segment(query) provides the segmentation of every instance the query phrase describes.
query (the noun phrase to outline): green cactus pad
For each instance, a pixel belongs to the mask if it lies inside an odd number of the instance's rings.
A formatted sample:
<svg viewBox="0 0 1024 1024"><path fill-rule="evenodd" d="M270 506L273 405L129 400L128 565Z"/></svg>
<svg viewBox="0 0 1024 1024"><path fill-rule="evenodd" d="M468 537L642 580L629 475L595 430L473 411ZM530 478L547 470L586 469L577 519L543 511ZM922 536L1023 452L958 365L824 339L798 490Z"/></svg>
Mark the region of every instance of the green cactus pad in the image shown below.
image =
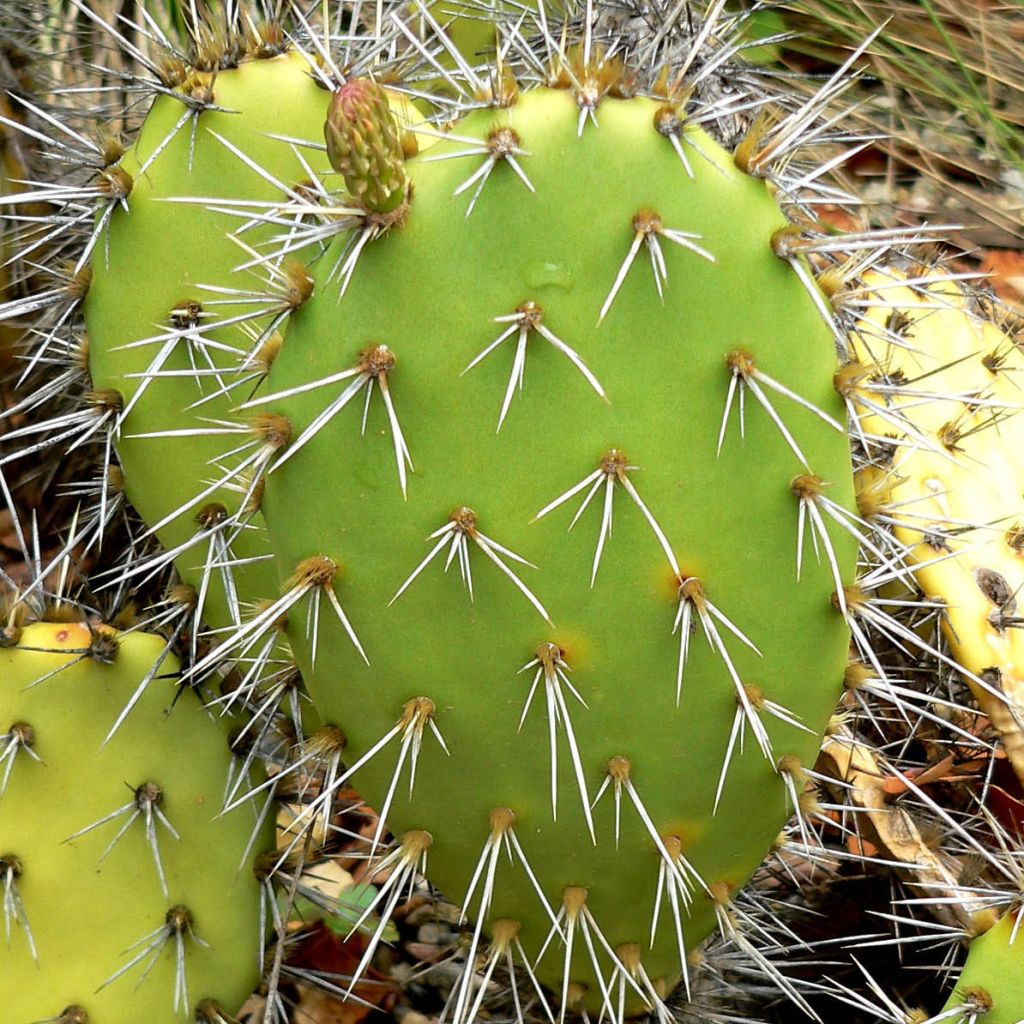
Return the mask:
<svg viewBox="0 0 1024 1024"><path fill-rule="evenodd" d="M180 123L190 108L173 95L156 99L135 145L118 164L132 179L127 211L116 210L93 258L93 282L84 308L90 340L90 369L95 387L117 389L128 404L153 369L187 375L154 377L126 417L117 449L129 498L149 525L164 524L155 532L167 550L197 539L175 559L181 578L201 590L207 562L239 561L229 570L239 602L273 595L278 581L267 561L244 562L269 553L260 515L240 516L246 528L221 530L221 541L230 539L229 555L211 546L214 528L239 512L246 481L210 490L209 485L225 473L213 460L225 449L225 434L187 434L232 423L231 409L248 395L280 340L273 332L257 344L279 313L302 301L309 283L297 252L272 274L260 266L240 271L281 228L265 223L244 230L244 213L263 217L292 201L274 182L294 190L310 178L298 154L318 176L330 170L322 153L269 137L275 132L319 146L329 94L315 84L305 59L295 53L249 62L218 73L210 86L213 106ZM212 570L202 610L205 621L217 628L236 620L225 598L225 572ZM198 406L195 402L241 380L243 384ZM247 317L244 323L213 330L209 323ZM260 352L241 373L242 353ZM167 431L187 432L174 437L135 437ZM208 374L197 380L186 373L193 365ZM170 343L171 350L161 362L159 353ZM135 347L123 347L147 339L157 339ZM189 327L202 343L187 338ZM260 303L260 293L277 300ZM231 435L241 445L248 438ZM211 365L221 376L208 375Z"/></svg>
<svg viewBox="0 0 1024 1024"><path fill-rule="evenodd" d="M253 822L245 813L216 821L231 756L220 732L193 697L164 680L147 688L128 725L101 748L109 727L163 650L162 637L68 624L39 623L23 629L18 646L0 649L0 730L3 734L5 790L0 798L0 862L9 940L0 951L0 986L5 1024L57 1020L67 1007L81 1007L87 1016L67 1018L78 1024L165 1024L191 1018L200 1000L213 999L233 1013L258 981L258 895L253 873L239 868ZM162 676L176 673L177 661L169 656L159 667ZM113 976L142 953L140 960L118 977ZM180 941L183 975L176 963Z"/></svg>
<svg viewBox="0 0 1024 1024"><path fill-rule="evenodd" d="M344 730L356 784L404 839L391 862L411 871L428 851L431 880L495 929L494 956L520 942L532 963L560 918L535 972L541 982L596 1011L622 982L628 1007L651 1005L645 977L673 983L683 970L672 910L686 877L693 906L682 912L688 953L717 925L743 943L743 924L728 896L749 876L784 825L839 689L847 658L848 630L832 599L838 580L851 584L856 542L822 510L852 506L847 438L799 400L838 418L833 340L792 266L772 249L786 223L764 182L744 175L707 134L687 128L692 180L660 124L664 107L649 99L604 99L590 124L570 93L537 87L509 109L471 112L431 152L408 161L409 209L382 230L338 242L318 265L314 298L295 314L255 412L291 433L266 480L264 510L292 615L290 634L322 718ZM795 567L800 503L826 521L832 557L815 559L806 522L802 578ZM736 393L720 455L715 452L731 382L745 396L745 436L740 438ZM690 615L689 651L677 707L680 610ZM615 513L591 586L606 497ZM553 816L549 724L553 719L558 768ZM712 624L736 672L705 634L701 618ZM769 758L751 733L757 717L771 741ZM654 950L648 948L660 876L663 882ZM753 392L759 390L791 435L791 444ZM483 877L496 870L494 898L482 900ZM594 498L571 531L573 513L590 491ZM731 631L726 619L759 648L757 655ZM727 756L730 763L716 812L716 793ZM410 762L417 754L416 782L409 798ZM615 284L632 246L637 257ZM515 864L493 853L507 843Z"/></svg>

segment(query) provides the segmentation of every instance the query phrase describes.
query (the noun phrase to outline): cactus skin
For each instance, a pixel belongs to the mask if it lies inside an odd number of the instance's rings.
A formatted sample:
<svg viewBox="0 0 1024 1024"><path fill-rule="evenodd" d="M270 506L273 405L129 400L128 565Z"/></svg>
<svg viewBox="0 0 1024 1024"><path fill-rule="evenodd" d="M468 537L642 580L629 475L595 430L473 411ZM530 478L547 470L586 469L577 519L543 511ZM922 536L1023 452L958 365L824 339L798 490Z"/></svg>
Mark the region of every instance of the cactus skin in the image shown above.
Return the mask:
<svg viewBox="0 0 1024 1024"><path fill-rule="evenodd" d="M37 623L23 628L18 645L0 649L0 729L9 736L16 723L33 727L32 753L17 751L0 804L0 860L21 860L17 890L38 954L34 960L21 920L10 921L10 941L0 951L0 989L4 994L4 1024L23 1024L58 1017L67 1006L83 1006L90 1024L164 1024L191 1017L198 1002L212 998L232 1013L251 991L257 977L258 891L251 872L238 869L252 823L245 814L215 821L231 756L218 729L187 691L167 714L177 692L168 682L148 687L128 726L99 749L113 719L164 648L163 638L140 633L118 634L104 626L93 632L82 623ZM69 837L131 801L130 789L155 781L162 791L160 809L181 837L177 842L158 819L153 822L167 888L164 893L142 817L135 820L104 859L104 850L129 819L127 813L67 842ZM195 936L184 939L188 1002L176 998L174 939L163 948L143 981L148 957L108 985L102 983L150 943L171 908L180 906L191 912ZM97 638L106 651L102 662L78 655ZM174 675L178 662L168 656L159 672Z"/></svg>
<svg viewBox="0 0 1024 1024"><path fill-rule="evenodd" d="M790 482L805 470L764 411L748 394L744 442L733 419L719 458L715 445L730 379L725 356L747 347L764 370L822 409L835 414L833 341L790 267L773 255L771 238L786 223L761 182L742 175L712 139L694 130L696 181L690 181L668 141L655 130L656 101L606 99L577 139L579 111L570 93L538 87L510 109L470 113L428 156L458 150L511 124L529 155L518 158L536 193L499 160L468 219L466 197L452 194L484 158L408 161L413 197L404 223L365 248L342 301L330 275L344 249L339 242L318 266L314 298L294 315L260 402L290 422L293 447L310 421L348 384L274 399L353 365L377 344L390 345L396 361L386 380L414 465L403 500L389 420L378 395L371 402L365 437L359 438L362 395L268 476L263 505L280 570L294 594L319 587L319 649L314 654L297 613L290 633L319 712L347 733L346 761L352 765L399 722L423 738L412 801L395 740L356 772L356 783L371 802L390 803L389 821L411 859L428 845L431 879L460 900L489 838L507 837L508 815L553 910L587 890L587 906L612 947L639 942L647 975L673 982L682 970L665 894L654 951L647 949L661 857L624 788L617 850L610 790L594 811L597 845L589 837L564 730L558 728L558 817L552 822L544 683L516 732L533 673L516 674L545 642L560 649L588 710L562 688L579 745L588 801L595 798L611 758L628 757L634 785L660 836L692 862L715 896L697 890L685 935L689 950L730 913L728 895L749 876L789 815L786 784L748 734L745 754L735 753L716 815L711 810L737 707L737 689L696 628L677 709L675 695L679 637L672 634L680 583L650 523L618 482L614 485L615 527L590 590L601 495L569 534L565 530L582 495L532 524L538 512L618 447L639 469L626 474L675 550L681 574L703 579L708 598L761 648L760 659L720 626L739 676L808 724L807 733L763 715L777 756L811 764L847 660L848 630L829 599L836 588L830 567L807 556L799 583L793 568L798 506ZM438 540L424 541L464 503L478 515L479 531L540 568L506 562L543 604L555 626L470 542L475 601L437 557L394 602L396 591ZM543 326L576 350L607 392L607 403L539 331L529 336L524 386L495 435L516 336L460 378L462 371L507 325L492 323L533 301L543 309ZM847 440L811 413L773 392L773 403L840 506L852 500ZM663 240L668 274L662 306L645 260L634 263L599 328L599 313L634 237L634 217L653 209L668 228L695 232L716 263ZM552 926L523 869L501 866L488 920L512 919L532 961ZM578 934L569 972L550 947L535 973L557 992L582 982L587 1009L601 1011L601 992ZM322 594L331 585L367 654L368 668ZM830 531L845 583L851 579L855 544L838 529ZM449 757L431 734L416 696L430 699ZM340 567L311 584L315 555ZM478 917L479 887L466 909ZM643 1006L630 989L625 1005Z"/></svg>
<svg viewBox="0 0 1024 1024"><path fill-rule="evenodd" d="M971 942L966 963L945 1007L935 1019L955 1024L975 1024L981 1020L986 1024L1020 1024L1024 1019L1024 942L1019 933L1018 911L1006 913L998 922Z"/></svg>
<svg viewBox="0 0 1024 1024"><path fill-rule="evenodd" d="M893 517L895 537L907 548L906 558L925 597L943 603L942 632L979 705L997 730L1018 778L1024 780L1024 640L1014 615L1024 581L1024 485L1020 465L1024 425L1019 413L1019 376L1024 358L1012 338L972 309L970 297L960 285L935 272L914 288L899 287L900 275L875 273L864 288L879 301L855 332L855 353L860 361L850 378L850 398L860 407L859 428L865 435L888 439L885 452L858 474L859 501L866 516L884 513ZM876 412L880 397L869 390L881 367L891 380L905 381L906 394L897 385L886 398L887 414ZM886 324L903 340L903 348L884 337ZM861 395L873 401L876 410L864 405Z"/></svg>

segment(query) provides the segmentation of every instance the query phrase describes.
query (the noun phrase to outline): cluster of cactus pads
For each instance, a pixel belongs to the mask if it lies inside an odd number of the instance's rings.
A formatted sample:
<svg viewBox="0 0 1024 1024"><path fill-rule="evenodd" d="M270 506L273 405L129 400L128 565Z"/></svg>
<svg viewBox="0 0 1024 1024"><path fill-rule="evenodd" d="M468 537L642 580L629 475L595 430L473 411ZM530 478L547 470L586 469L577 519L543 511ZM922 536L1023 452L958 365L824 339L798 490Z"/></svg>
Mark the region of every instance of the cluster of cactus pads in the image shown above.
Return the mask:
<svg viewBox="0 0 1024 1024"><path fill-rule="evenodd" d="M89 0L71 0L75 21L129 59L88 112L57 85L0 118L4 132L49 150L55 166L0 200L12 226L2 249L16 283L46 261L54 286L12 289L0 317L26 332L0 452L0 481L26 565L2 569L10 623L0 654L0 857L10 949L0 953L11 1024L231 1019L275 927L264 1019L284 1021L283 944L303 867L338 850L354 787L378 816L360 839L373 894L354 916L358 966L330 988L343 999L381 959L389 916L427 877L463 910L462 970L439 1014L457 1024L480 1018L500 978L519 1021L685 1014L718 1021L781 992L791 1013L845 1012L896 1024L1024 1018L1016 913L1024 887L1011 789L1024 774L1024 663L1015 632L1024 518L1015 466L1019 349L947 272L912 250L939 234L925 229L837 235L814 218L817 204L842 200L826 176L844 136L831 117L847 65L804 104L776 94L741 59L741 21L685 4L440 7L234 4L180 12L188 41L148 10L109 21ZM814 903L799 889L875 858L914 899L878 919L939 941L947 974L965 944L972 952L957 988L937 976L921 1010L838 968L832 984L785 965L815 951L798 922ZM42 478L70 518L50 545L18 497ZM257 883L246 866L278 794L291 802ZM128 140L104 130L131 118L140 93L147 102ZM925 840L922 815L941 823L940 848Z"/></svg>

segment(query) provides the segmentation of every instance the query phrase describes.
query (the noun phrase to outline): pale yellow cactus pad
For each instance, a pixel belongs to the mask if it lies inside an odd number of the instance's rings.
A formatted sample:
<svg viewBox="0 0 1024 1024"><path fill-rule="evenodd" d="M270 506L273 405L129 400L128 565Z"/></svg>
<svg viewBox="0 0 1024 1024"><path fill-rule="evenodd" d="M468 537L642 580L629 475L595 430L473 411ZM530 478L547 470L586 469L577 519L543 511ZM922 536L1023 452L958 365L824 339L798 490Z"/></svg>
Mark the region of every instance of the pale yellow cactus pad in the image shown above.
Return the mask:
<svg viewBox="0 0 1024 1024"><path fill-rule="evenodd" d="M1024 779L1024 637L1016 609L1024 597L1024 385L1024 356L1011 336L976 310L963 287L937 270L916 277L874 273L854 298L866 308L853 338L853 361L837 376L837 387L859 416L859 437L869 461L858 473L859 505L866 520L890 525L924 598L941 605L941 621L951 658L958 663L979 704L999 734L1018 777Z"/></svg>

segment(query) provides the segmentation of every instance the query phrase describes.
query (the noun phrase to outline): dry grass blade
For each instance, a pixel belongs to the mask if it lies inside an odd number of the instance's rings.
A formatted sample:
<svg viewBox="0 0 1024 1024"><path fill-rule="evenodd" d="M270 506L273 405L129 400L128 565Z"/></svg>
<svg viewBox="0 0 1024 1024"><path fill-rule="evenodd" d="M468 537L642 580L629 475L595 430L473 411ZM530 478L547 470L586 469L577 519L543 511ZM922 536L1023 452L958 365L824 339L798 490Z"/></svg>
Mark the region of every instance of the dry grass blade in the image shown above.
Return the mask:
<svg viewBox="0 0 1024 1024"><path fill-rule="evenodd" d="M866 57L873 77L859 87L864 103L854 114L862 130L889 136L878 144L887 158L886 193L893 196L907 168L922 179L913 199L931 209L916 212L969 223L971 241L978 244L1014 247L1024 240L1024 17L1019 3L992 0L790 0L782 4L788 25L800 35L787 47L802 62L840 63L845 53L878 25L885 27Z"/></svg>

